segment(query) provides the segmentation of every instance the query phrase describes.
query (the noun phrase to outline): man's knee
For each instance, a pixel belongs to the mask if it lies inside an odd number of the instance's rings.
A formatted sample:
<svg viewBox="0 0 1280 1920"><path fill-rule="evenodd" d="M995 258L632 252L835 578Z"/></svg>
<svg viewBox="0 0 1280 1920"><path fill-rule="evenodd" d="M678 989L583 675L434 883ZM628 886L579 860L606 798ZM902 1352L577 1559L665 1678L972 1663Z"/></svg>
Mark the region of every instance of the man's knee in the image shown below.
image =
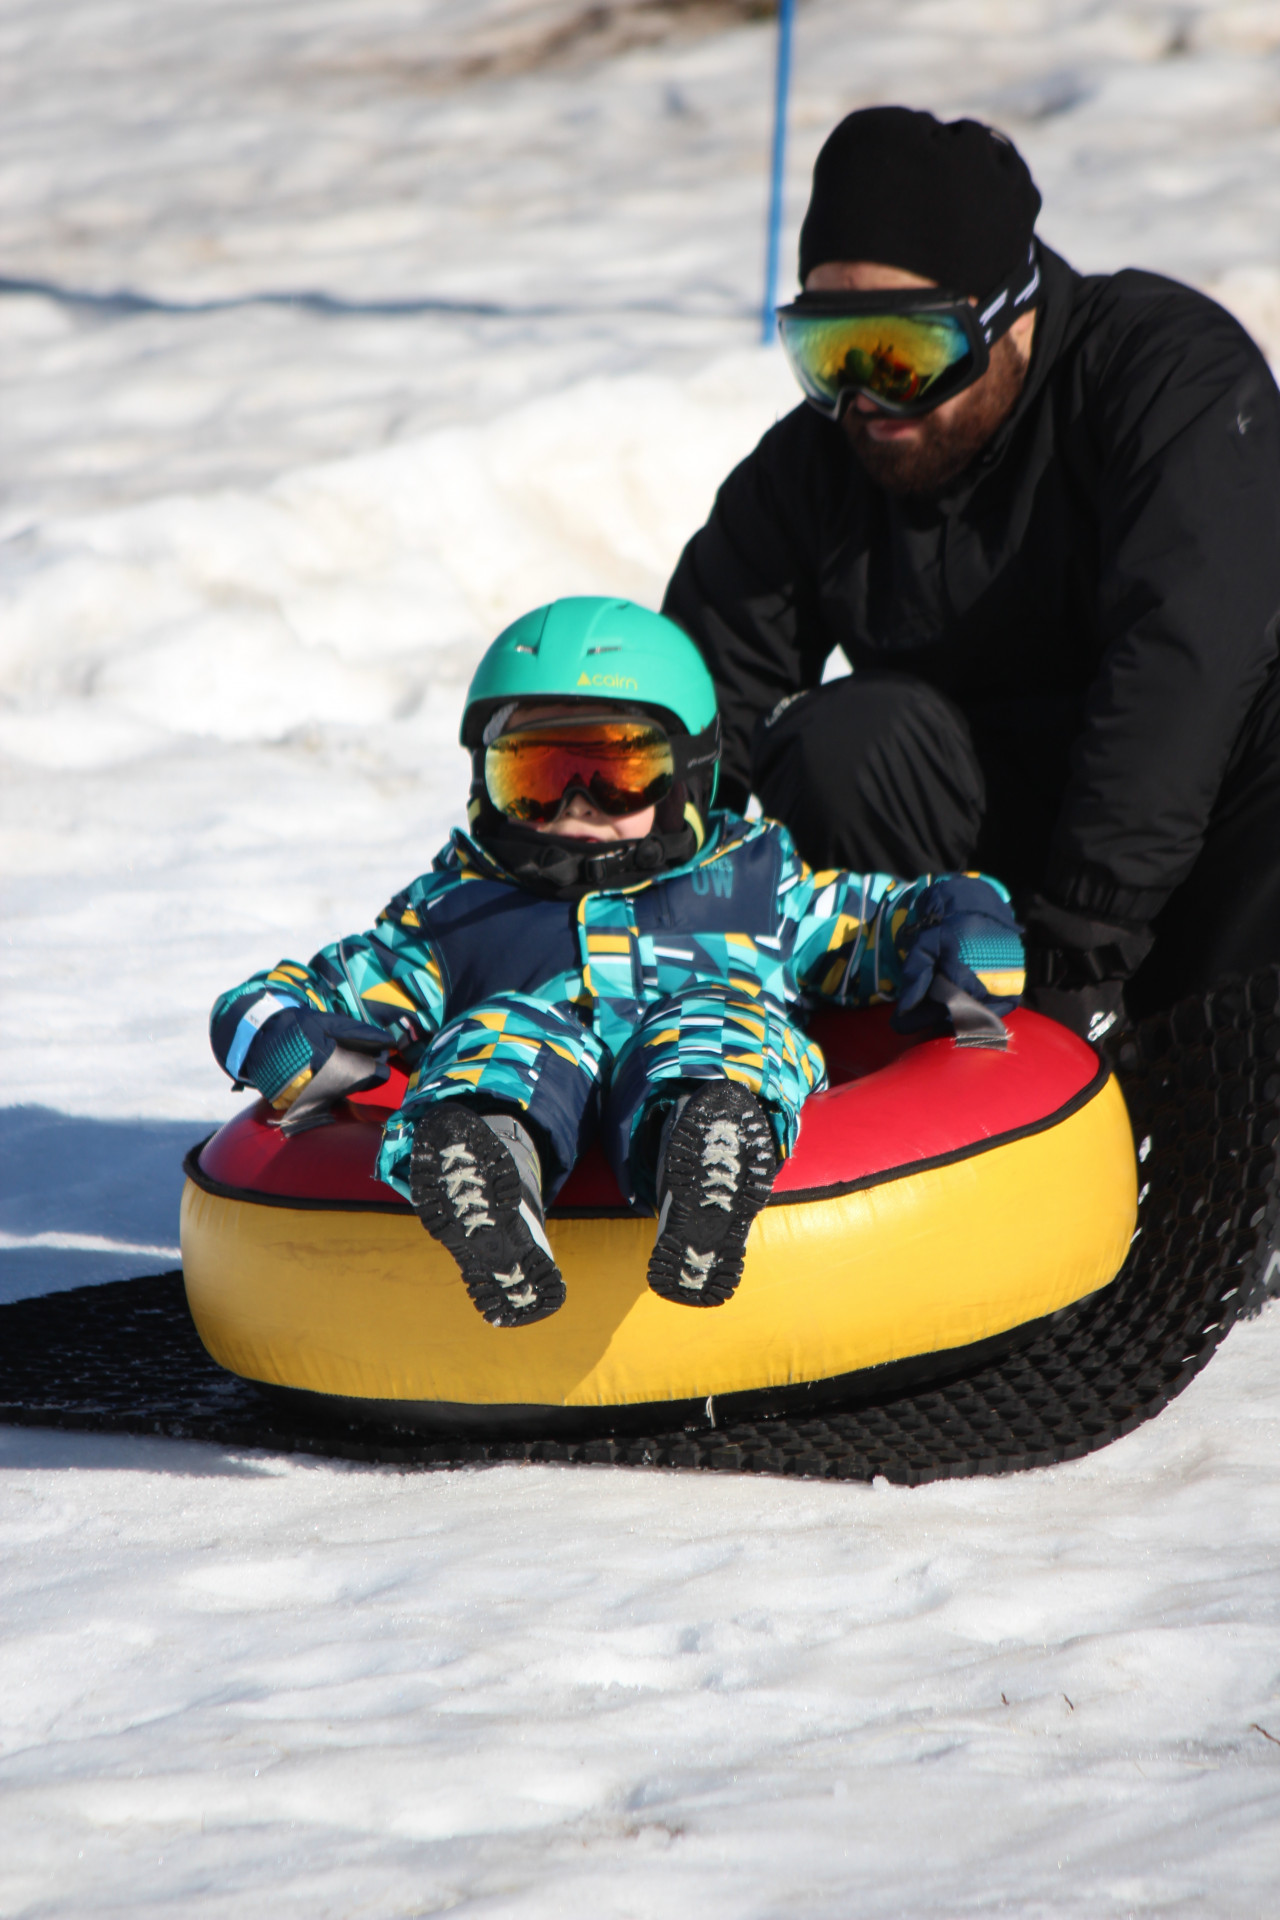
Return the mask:
<svg viewBox="0 0 1280 1920"><path fill-rule="evenodd" d="M803 856L814 866L886 871L907 875L969 865L986 802L983 779L963 713L938 690L903 675L857 673L794 699L760 724L753 751L753 786L766 813L788 825Z"/></svg>

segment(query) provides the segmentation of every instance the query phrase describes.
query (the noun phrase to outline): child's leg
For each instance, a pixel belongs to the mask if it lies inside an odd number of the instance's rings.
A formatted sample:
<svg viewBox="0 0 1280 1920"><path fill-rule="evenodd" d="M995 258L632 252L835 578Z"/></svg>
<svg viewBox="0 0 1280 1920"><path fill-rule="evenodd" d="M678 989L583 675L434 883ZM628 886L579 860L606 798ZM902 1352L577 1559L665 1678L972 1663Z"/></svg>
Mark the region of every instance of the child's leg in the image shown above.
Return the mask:
<svg viewBox="0 0 1280 1920"><path fill-rule="evenodd" d="M764 996L752 997L737 989L710 982L670 997L649 1012L620 1051L610 1071L602 1127L602 1142L625 1195L644 1204L657 1205L657 1167L661 1127L673 1105L705 1083L729 1080L753 1094L767 1115L778 1159L787 1157L795 1144L803 1100L826 1084L825 1064L820 1049L788 1017L784 1008Z"/></svg>
<svg viewBox="0 0 1280 1920"><path fill-rule="evenodd" d="M558 1188L594 1126L602 1048L576 1019L519 994L495 996L436 1034L399 1113L387 1125L379 1165L380 1176L409 1196L425 1227L455 1256L476 1307L496 1326L523 1325L545 1317L563 1304L564 1288L545 1233L542 1195Z"/></svg>
<svg viewBox="0 0 1280 1920"><path fill-rule="evenodd" d="M655 1201L659 1210L658 1236L649 1269L650 1286L665 1297L694 1305L718 1305L728 1299L739 1282L750 1224L767 1200L779 1161L794 1145L802 1102L826 1078L821 1053L773 1002L730 988L708 985L671 998L649 1016L621 1052L611 1078L605 1141L627 1191Z"/></svg>

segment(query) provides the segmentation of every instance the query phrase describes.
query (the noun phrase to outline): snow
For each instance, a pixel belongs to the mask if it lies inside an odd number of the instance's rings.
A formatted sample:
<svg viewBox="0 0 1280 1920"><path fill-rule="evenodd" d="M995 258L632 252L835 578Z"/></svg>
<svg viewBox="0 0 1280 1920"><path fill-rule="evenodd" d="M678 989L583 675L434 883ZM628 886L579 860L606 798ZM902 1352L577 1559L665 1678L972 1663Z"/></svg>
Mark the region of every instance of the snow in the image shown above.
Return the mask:
<svg viewBox="0 0 1280 1920"><path fill-rule="evenodd" d="M525 1920L579 1913L642 1920L695 1912L714 1920L809 1916L1249 1916L1268 1914L1276 1883L1280 1713L1276 1690L1280 1416L1274 1385L1275 1323L1249 1324L1160 1421L1070 1469L907 1491L714 1477L522 1467L421 1475L230 1454L171 1443L15 1432L0 1436L6 1605L0 1640L6 1845L0 1864L0 1911L13 1914L394 1915L453 1911Z"/></svg>
<svg viewBox="0 0 1280 1920"><path fill-rule="evenodd" d="M795 396L779 354L756 345L772 40L748 5L586 7L556 0L58 0L10 0L0 20L0 200L6 237L0 268L0 847L5 893L0 1301L174 1266L181 1151L237 1108L204 1041L209 1001L251 966L359 927L427 861L457 812L466 767L454 740L461 693L480 649L507 618L558 592L621 591L652 602L723 475ZM1205 1375L1158 1421L1089 1462L1012 1479L907 1491L549 1468L410 1475L127 1440L1 1433L0 1913L632 1915L1263 1915L1280 1874L1275 1310L1233 1334ZM1045 193L1044 235L1086 270L1145 264L1212 290L1280 357L1280 11L1273 0L811 0L799 9L788 227L793 242L816 146L848 106L893 99L996 120L1020 143Z"/></svg>

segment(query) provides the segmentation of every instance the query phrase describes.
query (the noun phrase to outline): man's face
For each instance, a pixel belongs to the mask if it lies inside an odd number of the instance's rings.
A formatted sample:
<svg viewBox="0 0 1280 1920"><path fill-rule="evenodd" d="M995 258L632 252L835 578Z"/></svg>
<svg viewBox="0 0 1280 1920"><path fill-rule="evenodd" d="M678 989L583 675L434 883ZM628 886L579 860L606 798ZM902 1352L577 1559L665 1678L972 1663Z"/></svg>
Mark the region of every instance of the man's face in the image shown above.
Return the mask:
<svg viewBox="0 0 1280 1920"><path fill-rule="evenodd" d="M1029 362L1036 316L1034 311L1021 316L992 348L988 370L970 386L921 417L905 420L883 412L869 396L857 395L847 404L840 421L863 467L875 483L893 494L927 494L939 489L965 469L1008 418L1021 392ZM916 288L937 284L906 271L872 262L829 262L812 269L805 282L805 290L863 292L894 288Z"/></svg>

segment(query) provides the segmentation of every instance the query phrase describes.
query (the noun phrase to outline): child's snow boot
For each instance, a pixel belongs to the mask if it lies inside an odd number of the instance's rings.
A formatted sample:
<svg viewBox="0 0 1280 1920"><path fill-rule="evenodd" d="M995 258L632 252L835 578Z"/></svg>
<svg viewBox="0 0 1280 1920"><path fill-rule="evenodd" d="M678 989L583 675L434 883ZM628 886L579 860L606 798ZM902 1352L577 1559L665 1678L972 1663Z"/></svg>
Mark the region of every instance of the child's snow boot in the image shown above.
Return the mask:
<svg viewBox="0 0 1280 1920"><path fill-rule="evenodd" d="M778 1165L769 1119L754 1094L736 1082L716 1080L681 1098L670 1111L660 1144L657 1188L660 1208L656 1244L648 1266L649 1286L665 1299L695 1306L716 1306L730 1299L741 1277L747 1237L754 1218L769 1198Z"/></svg>
<svg viewBox="0 0 1280 1920"><path fill-rule="evenodd" d="M482 1115L450 1098L431 1105L415 1122L409 1181L411 1200L426 1230L453 1254L475 1306L492 1326L505 1328L531 1324L559 1310L566 1290L546 1236L542 1207L540 1162L531 1137L515 1118L505 1115Z"/></svg>

